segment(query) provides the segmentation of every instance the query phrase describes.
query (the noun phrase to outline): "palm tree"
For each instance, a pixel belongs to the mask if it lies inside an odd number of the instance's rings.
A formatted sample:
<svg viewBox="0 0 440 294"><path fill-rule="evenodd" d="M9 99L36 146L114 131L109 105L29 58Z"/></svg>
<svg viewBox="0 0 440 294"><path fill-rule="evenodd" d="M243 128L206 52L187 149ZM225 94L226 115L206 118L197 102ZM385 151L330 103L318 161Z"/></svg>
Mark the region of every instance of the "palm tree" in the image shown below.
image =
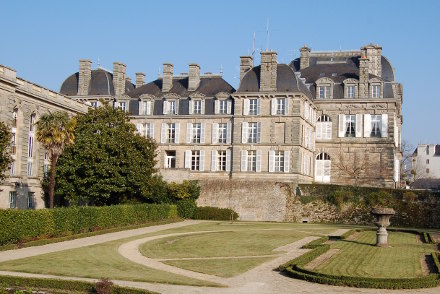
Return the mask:
<svg viewBox="0 0 440 294"><path fill-rule="evenodd" d="M37 139L49 153L51 162L51 168L49 182L49 207L53 209L54 201L55 176L56 170L56 164L59 157L62 153L65 147L73 144L74 138L74 129L76 125L76 118L70 118L66 112L58 111L53 113L49 113L42 115L36 125L37 129L36 134Z"/></svg>

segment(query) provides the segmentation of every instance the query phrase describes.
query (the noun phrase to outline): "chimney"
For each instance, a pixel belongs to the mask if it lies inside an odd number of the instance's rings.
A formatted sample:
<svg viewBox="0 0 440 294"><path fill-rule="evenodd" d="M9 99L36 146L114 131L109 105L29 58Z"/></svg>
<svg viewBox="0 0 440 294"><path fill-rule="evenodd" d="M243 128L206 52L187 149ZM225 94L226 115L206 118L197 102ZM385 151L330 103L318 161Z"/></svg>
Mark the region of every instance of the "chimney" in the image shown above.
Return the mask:
<svg viewBox="0 0 440 294"><path fill-rule="evenodd" d="M381 78L382 72L381 59L381 55L382 47L378 45L375 45L371 43L371 44L362 47L361 50L361 55L364 56L369 59L369 73L375 75Z"/></svg>
<svg viewBox="0 0 440 294"><path fill-rule="evenodd" d="M199 87L200 81L200 66L197 64L193 63L189 65L189 68L188 91L194 91Z"/></svg>
<svg viewBox="0 0 440 294"><path fill-rule="evenodd" d="M163 75L162 88L162 92L168 92L170 91L172 87L173 71L173 65L169 63L164 63L163 66Z"/></svg>
<svg viewBox="0 0 440 294"><path fill-rule="evenodd" d="M253 60L252 56L241 56L240 59L240 82L241 82L244 76L248 71L252 69L253 65Z"/></svg>
<svg viewBox="0 0 440 294"><path fill-rule="evenodd" d="M145 84L145 74L140 72L139 72L137 73L136 74L136 88L138 88Z"/></svg>
<svg viewBox="0 0 440 294"><path fill-rule="evenodd" d="M125 94L125 86L126 76L125 78L126 70L126 65L118 62L114 62L113 65L113 78L114 92L115 96L120 96Z"/></svg>
<svg viewBox="0 0 440 294"><path fill-rule="evenodd" d="M277 53L272 51L268 52L261 52L261 56L260 79L260 91L276 91L277 69Z"/></svg>
<svg viewBox="0 0 440 294"><path fill-rule="evenodd" d="M301 70L306 68L309 67L310 63L311 48L308 47L307 48L305 44L301 49L300 47L300 68Z"/></svg>
<svg viewBox="0 0 440 294"><path fill-rule="evenodd" d="M368 58L364 55L363 54L359 60L359 98L368 98L369 90L368 84L369 82L369 64L370 62Z"/></svg>
<svg viewBox="0 0 440 294"><path fill-rule="evenodd" d="M84 96L88 95L88 91L90 83L91 77L91 66L92 62L90 60L82 59L79 62L79 70L78 91L78 95Z"/></svg>

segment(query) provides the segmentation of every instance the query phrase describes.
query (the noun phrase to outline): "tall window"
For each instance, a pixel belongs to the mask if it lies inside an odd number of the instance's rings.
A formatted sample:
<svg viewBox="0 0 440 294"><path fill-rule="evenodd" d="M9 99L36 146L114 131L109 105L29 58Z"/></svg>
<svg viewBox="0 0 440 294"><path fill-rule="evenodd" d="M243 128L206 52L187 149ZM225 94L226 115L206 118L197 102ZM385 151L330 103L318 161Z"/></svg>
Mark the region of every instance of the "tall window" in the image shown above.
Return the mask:
<svg viewBox="0 0 440 294"><path fill-rule="evenodd" d="M258 123L256 122L250 122L248 125L248 143L257 143L258 141Z"/></svg>
<svg viewBox="0 0 440 294"><path fill-rule="evenodd" d="M247 171L256 172L256 163L257 159L256 152L255 150L249 150L251 151L247 151Z"/></svg>
<svg viewBox="0 0 440 294"><path fill-rule="evenodd" d="M29 127L29 132L34 132L34 131L35 125L34 127L35 121L35 114L33 114L30 116Z"/></svg>
<svg viewBox="0 0 440 294"><path fill-rule="evenodd" d="M380 98L381 90L381 86L379 85L372 85L372 98Z"/></svg>
<svg viewBox="0 0 440 294"><path fill-rule="evenodd" d="M44 178L47 178L48 174L49 162L49 155L46 151L44 155L43 172Z"/></svg>
<svg viewBox="0 0 440 294"><path fill-rule="evenodd" d="M355 98L355 86L353 85L347 85L347 98Z"/></svg>
<svg viewBox="0 0 440 294"><path fill-rule="evenodd" d="M227 114L227 100L225 99L221 100L219 100L219 113L222 114Z"/></svg>
<svg viewBox="0 0 440 294"><path fill-rule="evenodd" d="M327 183L330 182L331 168L331 163L330 156L326 153L321 153L317 155L315 165L316 163L315 172L315 181L319 182L323 182Z"/></svg>
<svg viewBox="0 0 440 294"><path fill-rule="evenodd" d="M226 143L227 141L227 123L219 123L218 126L219 133L218 134L218 143Z"/></svg>
<svg viewBox="0 0 440 294"><path fill-rule="evenodd" d="M274 162L274 167L275 172L284 172L284 151L275 151Z"/></svg>
<svg viewBox="0 0 440 294"><path fill-rule="evenodd" d="M356 116L354 115L346 115L345 118L345 137L355 137L356 123Z"/></svg>
<svg viewBox="0 0 440 294"><path fill-rule="evenodd" d="M380 115L371 115L371 131L370 136L373 137L381 137L382 120L382 116Z"/></svg>
<svg viewBox="0 0 440 294"><path fill-rule="evenodd" d="M175 143L176 135L176 127L175 123L168 123L167 126L167 142L170 143Z"/></svg>
<svg viewBox="0 0 440 294"><path fill-rule="evenodd" d="M201 114L202 112L202 101L200 100L194 100L193 103L193 114Z"/></svg>
<svg viewBox="0 0 440 294"><path fill-rule="evenodd" d="M287 114L286 113L286 99L284 98L277 98L277 105L276 114L281 115Z"/></svg>
<svg viewBox="0 0 440 294"><path fill-rule="evenodd" d="M192 137L193 135L192 143L201 143L201 123L193 123L192 126Z"/></svg>
<svg viewBox="0 0 440 294"><path fill-rule="evenodd" d="M145 123L144 126L145 132L145 136L147 137L154 138L154 123Z"/></svg>
<svg viewBox="0 0 440 294"><path fill-rule="evenodd" d="M15 173L15 161L12 161L10 167L10 174L12 177Z"/></svg>
<svg viewBox="0 0 440 294"><path fill-rule="evenodd" d="M330 117L326 115L323 115L318 118L316 125L316 139L326 139L324 140L332 139L332 123Z"/></svg>
<svg viewBox="0 0 440 294"><path fill-rule="evenodd" d="M16 204L17 192L15 191L10 191L9 194L9 208L16 208Z"/></svg>
<svg viewBox="0 0 440 294"><path fill-rule="evenodd" d="M258 99L252 98L254 99L249 99L249 115L257 115L258 113Z"/></svg>
<svg viewBox="0 0 440 294"><path fill-rule="evenodd" d="M169 169L172 168L176 168L176 151L166 151L165 154L166 154L165 163L165 168Z"/></svg>
<svg viewBox="0 0 440 294"><path fill-rule="evenodd" d="M330 95L330 86L319 86L319 98L324 99L332 97Z"/></svg>
<svg viewBox="0 0 440 294"><path fill-rule="evenodd" d="M119 102L119 108L123 110L124 111L126 111L126 102Z"/></svg>
<svg viewBox="0 0 440 294"><path fill-rule="evenodd" d="M34 194L36 193L32 192L28 192L27 201L27 208L30 209L34 208Z"/></svg>
<svg viewBox="0 0 440 294"><path fill-rule="evenodd" d="M217 154L217 171L226 171L226 151L219 150Z"/></svg>
<svg viewBox="0 0 440 294"><path fill-rule="evenodd" d="M33 114L30 116L29 125L29 132L28 151L27 171L27 176L32 176L33 174L33 156L34 140L35 132L34 134L35 125L34 127L35 121L35 114Z"/></svg>
<svg viewBox="0 0 440 294"><path fill-rule="evenodd" d="M191 154L191 170L198 171L196 170L200 170L200 151L196 150L193 150Z"/></svg>

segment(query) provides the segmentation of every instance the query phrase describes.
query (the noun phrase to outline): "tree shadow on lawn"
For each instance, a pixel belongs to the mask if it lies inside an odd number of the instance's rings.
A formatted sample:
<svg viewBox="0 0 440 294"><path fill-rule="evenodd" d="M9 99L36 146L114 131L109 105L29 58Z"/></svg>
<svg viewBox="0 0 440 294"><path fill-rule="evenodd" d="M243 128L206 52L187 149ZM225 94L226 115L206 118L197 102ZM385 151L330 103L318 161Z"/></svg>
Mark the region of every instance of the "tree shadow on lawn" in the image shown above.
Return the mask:
<svg viewBox="0 0 440 294"><path fill-rule="evenodd" d="M364 242L361 242L357 240L348 240L344 239L342 240L338 240L341 242L354 243L356 244L369 246L376 247L376 244Z"/></svg>

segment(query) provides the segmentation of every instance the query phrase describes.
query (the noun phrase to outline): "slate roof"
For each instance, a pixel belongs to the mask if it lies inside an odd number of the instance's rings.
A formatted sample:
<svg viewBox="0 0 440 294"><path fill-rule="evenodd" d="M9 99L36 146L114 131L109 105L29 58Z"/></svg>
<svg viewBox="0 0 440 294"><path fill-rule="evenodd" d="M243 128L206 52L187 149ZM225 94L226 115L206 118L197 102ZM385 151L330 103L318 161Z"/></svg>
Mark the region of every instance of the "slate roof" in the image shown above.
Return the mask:
<svg viewBox="0 0 440 294"><path fill-rule="evenodd" d="M141 95L146 94L152 95L159 98L165 94L170 93L176 94L182 97L186 97L195 92L200 93L208 97L213 97L217 94L221 92L232 93L236 90L220 76L201 76L199 87L193 92L188 91L188 77L174 77L171 90L167 93L163 93L161 89L162 87L162 79L158 79L133 90L128 93L129 96L133 98L139 98Z"/></svg>
<svg viewBox="0 0 440 294"><path fill-rule="evenodd" d="M114 95L113 74L102 69L97 69L91 71L91 78L88 91L88 95L97 95L95 96L104 95ZM61 86L60 93L69 96L76 96L78 92L79 71L70 76L65 80ZM130 82L126 81L126 88L125 92L127 93L135 88L134 84Z"/></svg>
<svg viewBox="0 0 440 294"><path fill-rule="evenodd" d="M307 87L297 76L294 72L292 68L285 64L277 64L277 78L276 82L277 92L300 92L305 94L311 98L311 93ZM260 87L260 66L254 67L245 74L241 82L239 87L238 92L258 92Z"/></svg>

